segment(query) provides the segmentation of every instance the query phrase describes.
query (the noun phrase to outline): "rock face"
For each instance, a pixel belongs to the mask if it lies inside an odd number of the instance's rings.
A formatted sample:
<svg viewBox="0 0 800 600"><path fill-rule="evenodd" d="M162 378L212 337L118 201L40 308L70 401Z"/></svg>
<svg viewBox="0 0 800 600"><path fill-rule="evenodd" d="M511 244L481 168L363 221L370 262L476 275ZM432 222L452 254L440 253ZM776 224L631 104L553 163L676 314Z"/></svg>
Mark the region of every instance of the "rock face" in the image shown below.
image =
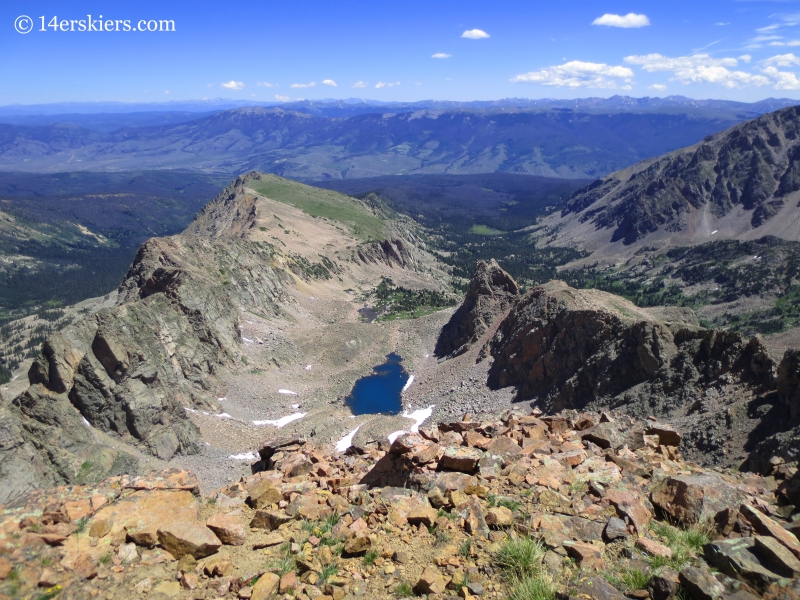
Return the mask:
<svg viewBox="0 0 800 600"><path fill-rule="evenodd" d="M598 229L613 229L611 240L631 244L659 230L676 231L686 228L689 214L701 208L719 218L741 209L751 228L759 228L781 211L788 201L788 196L800 189L800 107L791 107L768 114L707 138L701 143L596 181L573 195L561 215L578 215L581 222L590 222Z"/></svg>
<svg viewBox="0 0 800 600"><path fill-rule="evenodd" d="M654 311L640 308L618 296L594 290L576 290L559 281L552 281L529 291L518 299L508 316L500 325L490 347L495 360L490 371L489 384L494 387L518 386L518 399L537 398L547 411L624 403L641 405L641 410L652 410L654 399L668 404L685 396L688 388L698 388L728 373L752 385L774 386L774 364L758 340L747 340L735 333L700 329L691 312L682 309Z"/></svg>
<svg viewBox="0 0 800 600"><path fill-rule="evenodd" d="M276 314L290 276L270 266L271 250L243 237L253 217L253 198L243 191L246 184L260 174L238 178L204 209L185 232L174 237L150 239L140 249L120 289L117 307L101 311L49 337L29 371L30 388L9 406L11 420L0 444L0 461L5 493L10 497L27 486L76 480L79 465L90 462L106 473L134 470L136 460L98 444L91 428L140 443L141 448L162 459L200 452L203 444L198 429L186 418L185 407L213 409L217 369L239 359L238 307L245 304L265 314ZM22 466L39 448L47 451L33 462L33 470Z"/></svg>
<svg viewBox="0 0 800 600"><path fill-rule="evenodd" d="M465 300L440 335L436 351L439 356L453 357L468 350L487 331L495 331L477 359L492 358L487 381L490 388L516 387L516 401L532 400L544 411L551 414L566 409L593 409L624 407L627 413L642 416L652 415L683 419L681 435L655 424L638 433L640 443L656 437L662 444L682 447L697 461L742 463L752 451L759 457L751 465L763 472L763 463L776 453L791 455L797 435L787 435L764 446L763 442L779 427L785 429L800 410L800 359L789 351L779 367L758 338L747 339L735 332L702 328L691 309L662 307L640 308L621 297L597 290L575 289L555 280L520 295L513 280L494 263L479 262ZM605 436L602 423L586 431L587 438L604 447L616 446L617 439ZM748 404L755 401L776 407L768 413L761 409L756 417L748 415ZM775 416L782 410L787 416Z"/></svg>
<svg viewBox="0 0 800 600"><path fill-rule="evenodd" d="M519 288L513 278L500 268L493 258L490 262L478 261L475 271L462 304L442 330L434 352L438 356L456 356L464 353L482 336L497 317L509 308L513 300L519 293Z"/></svg>

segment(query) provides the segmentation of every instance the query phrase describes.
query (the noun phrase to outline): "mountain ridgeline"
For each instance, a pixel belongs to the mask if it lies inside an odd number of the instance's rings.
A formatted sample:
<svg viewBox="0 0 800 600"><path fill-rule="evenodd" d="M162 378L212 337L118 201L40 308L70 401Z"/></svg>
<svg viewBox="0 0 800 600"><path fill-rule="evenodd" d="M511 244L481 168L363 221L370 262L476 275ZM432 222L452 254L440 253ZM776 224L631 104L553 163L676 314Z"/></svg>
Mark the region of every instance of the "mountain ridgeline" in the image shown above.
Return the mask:
<svg viewBox="0 0 800 600"><path fill-rule="evenodd" d="M576 219L596 230L611 231L608 241L631 245L657 232L661 235L681 234L685 237L706 238L719 232L720 237L743 237L749 239L771 233L797 241L800 232L797 228L797 193L800 189L800 107L791 107L765 115L709 137L691 147L647 161L597 180L571 197L560 214L562 221ZM577 235L566 233L558 240L577 239Z"/></svg>
<svg viewBox="0 0 800 600"><path fill-rule="evenodd" d="M256 107L238 108L184 122L157 126L127 127L111 132L99 132L77 124L0 125L0 169L40 172L164 168L188 168L233 174L255 169L298 179L344 179L402 174L460 174L502 172L582 179L601 176L638 161L680 148L753 116L753 111L707 108L699 112L676 106L669 110L631 110L627 107L599 110L583 107L417 108L410 110L373 107L368 112L332 117L301 107L294 109Z"/></svg>

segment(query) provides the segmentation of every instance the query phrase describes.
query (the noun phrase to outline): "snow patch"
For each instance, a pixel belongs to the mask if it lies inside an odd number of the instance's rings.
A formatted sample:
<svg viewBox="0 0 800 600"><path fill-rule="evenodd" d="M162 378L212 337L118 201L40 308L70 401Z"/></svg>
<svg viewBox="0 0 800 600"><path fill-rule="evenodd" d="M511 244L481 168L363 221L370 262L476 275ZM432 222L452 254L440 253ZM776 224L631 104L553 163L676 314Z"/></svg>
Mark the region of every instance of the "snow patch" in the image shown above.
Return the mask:
<svg viewBox="0 0 800 600"><path fill-rule="evenodd" d="M219 400L217 401L224 401L228 399L225 397L221 397L217 399Z"/></svg>
<svg viewBox="0 0 800 600"><path fill-rule="evenodd" d="M305 367L305 371L306 369L307 371L312 369L312 365L310 364Z"/></svg>
<svg viewBox="0 0 800 600"><path fill-rule="evenodd" d="M399 436L408 433L418 433L419 427L425 420L431 416L435 405L430 405L428 408L420 409L410 412L404 411L401 416L405 418L414 420L414 424L407 430L401 430L390 433L387 437L391 445Z"/></svg>
<svg viewBox="0 0 800 600"><path fill-rule="evenodd" d="M188 407L184 407L184 410L191 413L197 413L197 410L192 409Z"/></svg>
<svg viewBox="0 0 800 600"><path fill-rule="evenodd" d="M718 231L719 230L715 230L713 231L712 231L710 235L713 235L717 233Z"/></svg>
<svg viewBox="0 0 800 600"><path fill-rule="evenodd" d="M232 419L231 415L228 414L228 413L222 412L224 413L215 414L214 416L225 419Z"/></svg>
<svg viewBox="0 0 800 600"><path fill-rule="evenodd" d="M280 394L289 395L298 395L298 393L287 389L278 389L278 393Z"/></svg>
<svg viewBox="0 0 800 600"><path fill-rule="evenodd" d="M356 432L360 429L361 425L360 425L351 432L338 441L335 447L335 452L345 452L352 445L352 441Z"/></svg>
<svg viewBox="0 0 800 600"><path fill-rule="evenodd" d="M87 427L91 427L91 425L88 420L84 417L82 417L83 422Z"/></svg>
<svg viewBox="0 0 800 600"><path fill-rule="evenodd" d="M253 341L252 339L246 338L242 336L242 338L241 338L243 341L252 343Z"/></svg>
<svg viewBox="0 0 800 600"><path fill-rule="evenodd" d="M295 409L299 409L300 408L300 404L292 404L291 407Z"/></svg>
<svg viewBox="0 0 800 600"><path fill-rule="evenodd" d="M296 414L288 415L276 420L267 420L253 421L253 424L258 426L269 425L273 426L277 428L281 428L290 423L296 420L303 418L308 413L294 413Z"/></svg>
<svg viewBox="0 0 800 600"><path fill-rule="evenodd" d="M413 382L416 376L412 375L408 378L408 379L401 391L401 393L404 393L410 387Z"/></svg>
<svg viewBox="0 0 800 600"><path fill-rule="evenodd" d="M228 458L234 460L255 460L259 457L255 453L250 452L246 453L230 455Z"/></svg>

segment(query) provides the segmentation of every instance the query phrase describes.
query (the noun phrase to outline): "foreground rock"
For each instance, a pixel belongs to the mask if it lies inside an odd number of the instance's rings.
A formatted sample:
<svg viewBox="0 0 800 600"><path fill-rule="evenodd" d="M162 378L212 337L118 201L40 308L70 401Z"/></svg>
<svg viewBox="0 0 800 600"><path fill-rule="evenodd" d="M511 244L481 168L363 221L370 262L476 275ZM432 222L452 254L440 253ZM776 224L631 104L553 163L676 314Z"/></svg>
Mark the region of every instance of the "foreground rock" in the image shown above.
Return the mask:
<svg viewBox="0 0 800 600"><path fill-rule="evenodd" d="M534 538L542 545L542 567L557 591L577 590L588 597L668 600L682 588L694 599L778 597L793 590L788 581L800 575L799 543L792 529L792 506L786 506L772 478L733 472L710 472L682 459L675 448L653 435L633 451L628 445L600 447L586 433L602 422L606 438L623 439L633 431L646 431L649 424L623 415L567 412L548 417L514 411L497 420L444 423L435 430L401 436L391 445L374 442L335 456L303 440L266 442L259 465L268 468L199 500L196 479L186 472L173 471L142 477L115 477L95 486L64 487L38 492L0 510L0 593L28 594L58 586L65 598L129 598L132 591L160 598L391 598L411 590L432 598L508 598L513 580L503 575L499 552L510 539ZM319 468L293 473L293 467L305 461L326 467L322 476ZM644 574L635 585L623 575L637 570ZM664 441L675 443L675 436L664 434Z"/></svg>

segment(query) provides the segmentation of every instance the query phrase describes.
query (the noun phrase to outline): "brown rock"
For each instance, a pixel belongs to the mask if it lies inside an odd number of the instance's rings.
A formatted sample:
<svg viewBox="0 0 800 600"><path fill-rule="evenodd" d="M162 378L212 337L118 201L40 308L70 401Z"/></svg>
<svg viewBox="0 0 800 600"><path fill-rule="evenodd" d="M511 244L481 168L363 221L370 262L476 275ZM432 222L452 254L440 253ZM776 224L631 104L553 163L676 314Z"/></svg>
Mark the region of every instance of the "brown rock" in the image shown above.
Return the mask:
<svg viewBox="0 0 800 600"><path fill-rule="evenodd" d="M800 577L800 562L786 547L773 537L765 536L754 536L755 552L759 555L765 558L767 563L771 565L775 571L785 577L794 578Z"/></svg>
<svg viewBox="0 0 800 600"><path fill-rule="evenodd" d="M514 456L520 454L521 449L518 443L510 437L501 436L501 437L496 438L489 443L486 448L487 452L497 455L506 456Z"/></svg>
<svg viewBox="0 0 800 600"><path fill-rule="evenodd" d="M344 552L349 555L359 555L364 553L372 547L372 542L367 531L359 531L345 542Z"/></svg>
<svg viewBox="0 0 800 600"><path fill-rule="evenodd" d="M13 565L7 558L0 556L0 580L5 580L13 568Z"/></svg>
<svg viewBox="0 0 800 600"><path fill-rule="evenodd" d="M73 564L72 570L79 576L85 579L92 579L97 576L97 572L94 561L87 554L82 554L77 557Z"/></svg>
<svg viewBox="0 0 800 600"><path fill-rule="evenodd" d="M268 508L272 505L278 503L283 500L283 496L281 492L275 488L271 481L263 479L258 481L250 488L247 500L248 505L257 510Z"/></svg>
<svg viewBox="0 0 800 600"><path fill-rule="evenodd" d="M251 521L250 528L266 529L270 531L276 530L279 526L292 520L292 517L281 511L258 510Z"/></svg>
<svg viewBox="0 0 800 600"><path fill-rule="evenodd" d="M643 551L652 556L667 558L672 558L672 550L666 546L656 541L643 537L641 537L636 540L636 545Z"/></svg>
<svg viewBox="0 0 800 600"><path fill-rule="evenodd" d="M563 544L570 556L576 560L580 568L585 569L601 569L603 566L602 552L600 548L591 544L580 542L568 541Z"/></svg>
<svg viewBox="0 0 800 600"><path fill-rule="evenodd" d="M648 585L648 590L652 600L667 600L673 597L677 592L680 585L679 574L672 568L666 566L654 573Z"/></svg>
<svg viewBox="0 0 800 600"><path fill-rule="evenodd" d="M92 524L89 530L89 536L96 538L102 538L110 532L112 528L112 523L107 519L95 519Z"/></svg>
<svg viewBox="0 0 800 600"><path fill-rule="evenodd" d="M279 589L280 593L286 593L290 590L296 590L299 584L299 581L295 573L292 571L281 576L279 584Z"/></svg>
<svg viewBox="0 0 800 600"><path fill-rule="evenodd" d="M172 523L158 530L158 536L160 544L177 559L189 553L196 558L203 558L217 552L223 544L212 531L199 522L186 522Z"/></svg>
<svg viewBox="0 0 800 600"><path fill-rule="evenodd" d="M779 525L770 518L745 503L740 506L740 511L744 516L752 525L755 531L765 536L770 536L776 539L788 549L796 557L800 557L800 542L797 537Z"/></svg>
<svg viewBox="0 0 800 600"><path fill-rule="evenodd" d="M464 434L464 441L468 446L477 448L485 450L487 446L491 441L491 439L486 437L479 433L474 431L469 431Z"/></svg>
<svg viewBox="0 0 800 600"><path fill-rule="evenodd" d="M667 478L653 490L651 497L654 504L680 522L686 525L694 524L713 519L719 512L729 508L736 508L743 499L743 494L733 486L726 482L716 475L708 474L703 475L673 476Z"/></svg>
<svg viewBox="0 0 800 600"><path fill-rule="evenodd" d="M586 579L578 590L578 598L586 598L592 600L625 600L626 597L622 595L619 591L606 581L603 577L595 576Z"/></svg>
<svg viewBox="0 0 800 600"><path fill-rule="evenodd" d="M682 437L680 433L673 427L670 425L656 423L648 425L645 431L645 435L657 435L659 439L659 444L665 446L670 446L679 447Z"/></svg>
<svg viewBox="0 0 800 600"><path fill-rule="evenodd" d="M459 447L451 447L446 447L439 463L440 467L465 473L472 473L476 470L479 460L483 456L483 452L475 448Z"/></svg>
<svg viewBox="0 0 800 600"><path fill-rule="evenodd" d="M692 598L696 600L715 600L724 595L725 589L723 585L717 581L706 568L689 566L685 568L680 572L679 577L680 582L687 590Z"/></svg>
<svg viewBox="0 0 800 600"><path fill-rule="evenodd" d="M206 523L207 527L213 531L223 544L237 546L244 545L246 532L244 527L238 518L221 513L217 513L208 519Z"/></svg>
<svg viewBox="0 0 800 600"><path fill-rule="evenodd" d="M120 482L121 487L128 489L141 490L169 490L176 491L181 490L191 492L194 496L199 496L200 492L200 482L196 474L189 471L174 469L166 469L168 470L156 471L143 475L127 475L123 476Z"/></svg>
<svg viewBox="0 0 800 600"><path fill-rule="evenodd" d="M409 524L416 525L422 524L428 527L434 524L438 515L437 511L431 507L422 506L414 508L406 514L406 518Z"/></svg>
<svg viewBox="0 0 800 600"><path fill-rule="evenodd" d="M182 588L189 590L196 590L199 584L199 579L197 575L193 573L187 572L181 573L181 578L180 583Z"/></svg>
<svg viewBox="0 0 800 600"><path fill-rule="evenodd" d="M446 578L442 576L436 567L432 566L426 566L414 588L417 593L422 594L430 594L443 595L449 582Z"/></svg>
<svg viewBox="0 0 800 600"><path fill-rule="evenodd" d="M486 524L493 527L510 527L513 523L513 514L511 510L506 507L499 506L501 507L493 507L488 509L486 516Z"/></svg>
<svg viewBox="0 0 800 600"><path fill-rule="evenodd" d="M250 598L250 600L267 600L274 592L278 591L280 577L273 573L268 572L261 575L261 576L253 587Z"/></svg>

